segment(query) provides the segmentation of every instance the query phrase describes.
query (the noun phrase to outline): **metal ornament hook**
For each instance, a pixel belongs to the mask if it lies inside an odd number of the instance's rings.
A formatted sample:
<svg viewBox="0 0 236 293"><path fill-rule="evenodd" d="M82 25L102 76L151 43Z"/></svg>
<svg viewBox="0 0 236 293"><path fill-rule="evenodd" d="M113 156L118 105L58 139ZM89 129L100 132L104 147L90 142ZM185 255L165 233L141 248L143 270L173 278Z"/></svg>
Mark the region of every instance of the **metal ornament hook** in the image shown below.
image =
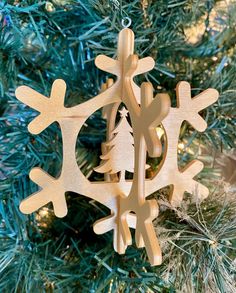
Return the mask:
<svg viewBox="0 0 236 293"><path fill-rule="evenodd" d="M123 28L127 28L130 27L130 26L132 22L131 18L129 17L124 17L121 22L121 23L123 27Z"/></svg>

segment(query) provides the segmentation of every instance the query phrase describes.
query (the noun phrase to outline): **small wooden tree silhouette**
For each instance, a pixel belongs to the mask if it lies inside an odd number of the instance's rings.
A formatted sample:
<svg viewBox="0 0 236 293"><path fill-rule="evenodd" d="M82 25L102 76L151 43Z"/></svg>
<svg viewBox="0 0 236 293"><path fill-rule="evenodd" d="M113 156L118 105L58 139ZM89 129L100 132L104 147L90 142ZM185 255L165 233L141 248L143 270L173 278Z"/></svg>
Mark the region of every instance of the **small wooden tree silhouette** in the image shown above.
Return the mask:
<svg viewBox="0 0 236 293"><path fill-rule="evenodd" d="M124 106L120 112L119 110L121 118L116 128L112 132L113 138L109 141L105 143L108 152L100 157L103 161L100 166L94 168L95 172L113 174L120 172L120 181L125 179L125 171L134 172L134 140L132 134L133 131L126 118L128 112Z"/></svg>

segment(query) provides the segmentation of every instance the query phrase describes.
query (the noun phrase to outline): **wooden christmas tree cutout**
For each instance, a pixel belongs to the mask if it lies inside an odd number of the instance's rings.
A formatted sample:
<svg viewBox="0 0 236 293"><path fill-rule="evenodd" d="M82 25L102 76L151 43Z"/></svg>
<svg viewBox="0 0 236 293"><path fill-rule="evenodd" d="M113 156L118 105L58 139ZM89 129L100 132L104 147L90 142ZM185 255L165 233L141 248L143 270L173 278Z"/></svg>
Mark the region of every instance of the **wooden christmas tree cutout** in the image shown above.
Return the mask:
<svg viewBox="0 0 236 293"><path fill-rule="evenodd" d="M97 96L85 102L69 109L64 106L66 87L64 80L57 80L53 83L50 97L48 98L28 87L22 86L16 90L16 97L21 101L41 113L29 124L29 131L34 134L38 134L56 120L59 124L62 132L63 146L63 163L61 173L58 178L53 178L39 168L33 168L30 173L30 179L40 186L40 190L22 201L20 208L22 212L28 214L37 210L52 201L54 210L56 216L61 217L67 215L67 208L65 196L66 191L72 191L93 199L103 204L111 210L111 215L98 221L94 225L94 230L98 235L113 230L113 245L115 250L120 253L124 253L128 245L132 242L130 228L135 228L135 240L138 247L145 247L151 264L156 265L161 264L162 260L161 252L152 222L158 215L158 205L156 200L145 200L148 195L170 184L173 188L170 198L171 204L176 206L181 203L185 191L192 193L197 189L200 200L208 196L208 189L193 179L203 168L203 164L196 160L188 164L183 170L179 170L177 156L177 148L180 128L183 121L187 121L198 131L204 131L207 125L203 118L199 115L200 111L212 104L218 99L218 92L213 89L208 89L192 99L190 85L186 82L180 82L176 87L177 101L177 108L171 108L168 94L159 94L153 99L152 87L151 83L143 83L141 89L134 83L133 78L137 75L151 70L154 66L154 61L150 56L140 60L134 53L134 35L130 29L123 29L119 35L117 61L101 54L96 58L95 63L98 68L118 76L115 83L110 79L103 87L103 91ZM111 177L107 177L103 182L90 182L82 173L76 162L75 151L77 136L88 117L99 109L103 108L103 115L108 121L107 141L112 140L114 135L116 113L119 107L122 102L129 112L132 126L135 152L133 180L125 180L113 181ZM162 146L156 133L156 127L161 124L165 128L167 146L162 164L153 178L145 180L146 151L153 157L161 155ZM110 168L115 168L114 163Z"/></svg>
<svg viewBox="0 0 236 293"><path fill-rule="evenodd" d="M127 115L128 111L123 107L121 111L119 111L121 115L121 119L119 123L116 127L111 133L115 136L105 144L107 150L106 154L102 155L101 158L104 162L102 164L94 169L96 172L114 174L120 172L120 180L125 180L125 171L134 172L134 140L132 134L132 129L127 120Z"/></svg>
<svg viewBox="0 0 236 293"><path fill-rule="evenodd" d="M102 173L114 174L120 172L120 180L125 180L125 171L134 172L134 140L132 135L133 131L127 120L128 112L124 106L119 112L121 118L118 124L108 137L112 137L110 140L103 144L106 150L101 157L103 161L101 165L93 169L97 172ZM150 166L146 164L145 169L149 168Z"/></svg>

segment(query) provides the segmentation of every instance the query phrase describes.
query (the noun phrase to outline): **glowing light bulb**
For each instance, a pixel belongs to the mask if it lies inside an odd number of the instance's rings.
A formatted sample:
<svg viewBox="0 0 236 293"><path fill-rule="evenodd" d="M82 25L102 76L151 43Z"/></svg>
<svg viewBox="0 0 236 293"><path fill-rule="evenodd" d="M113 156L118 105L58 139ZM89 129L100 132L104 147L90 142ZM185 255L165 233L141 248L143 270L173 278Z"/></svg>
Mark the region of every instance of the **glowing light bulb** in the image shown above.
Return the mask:
<svg viewBox="0 0 236 293"><path fill-rule="evenodd" d="M157 127L156 130L157 134L159 139L161 139L162 135L163 137L164 132L163 128L159 127Z"/></svg>

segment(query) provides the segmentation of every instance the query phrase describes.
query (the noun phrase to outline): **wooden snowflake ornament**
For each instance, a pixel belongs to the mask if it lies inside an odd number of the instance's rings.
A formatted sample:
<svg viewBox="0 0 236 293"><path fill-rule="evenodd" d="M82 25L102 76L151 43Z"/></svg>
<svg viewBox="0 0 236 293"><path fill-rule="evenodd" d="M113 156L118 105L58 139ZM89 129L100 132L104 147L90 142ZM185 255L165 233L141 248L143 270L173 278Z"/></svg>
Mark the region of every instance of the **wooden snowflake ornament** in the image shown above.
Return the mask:
<svg viewBox="0 0 236 293"><path fill-rule="evenodd" d="M168 185L172 185L172 192L169 199L172 205L176 206L181 203L185 191L192 193L197 189L200 200L206 198L208 194L208 189L193 179L203 168L203 164L197 159L190 163L181 171L178 166L177 150L180 128L183 121L187 121L198 131L204 131L207 125L204 119L199 115L200 111L212 104L218 99L218 92L213 89L208 89L192 99L190 85L186 82L180 82L176 87L177 103L177 108L171 107L169 96L165 94L159 94L154 98L151 83L143 83L140 89L132 79L137 75L150 71L154 66L154 61L150 56L139 60L134 53L134 35L132 31L126 28L119 33L117 60L101 55L96 58L95 63L98 68L117 76L116 83L110 78L102 88L102 92L91 100L70 108L64 106L66 87L64 80L57 80L53 83L50 98L47 97L24 85L16 89L16 97L25 104L37 110L40 114L30 123L28 128L31 133L38 134L55 121L59 123L62 132L63 146L63 164L59 178L53 178L40 168L33 168L30 173L30 177L41 189L24 200L20 205L20 210L27 214L32 213L48 203L52 202L56 217L64 217L67 213L67 206L65 196L66 191L72 191L93 199L103 204L111 210L111 215L97 221L94 225L94 230L98 235L113 230L113 247L119 253L125 253L126 247L132 243L130 228L135 229L135 242L138 247L145 247L151 264L158 265L162 262L161 251L152 222L158 215L158 204L156 200L146 200L147 196ZM107 121L107 143L103 144L102 164L94 169L105 173L104 182L90 182L82 173L76 162L75 151L77 136L88 117L101 108L103 108L103 116ZM145 179L146 159L146 153L153 157L160 156L162 152L162 147L156 132L156 127L161 124L165 130L167 143L163 161L157 173L150 179ZM121 112L120 124L115 125L117 112L121 103L125 105L130 117L131 126L126 119L125 107ZM125 169L133 172L133 180L125 180ZM123 137L129 146L128 152L124 152ZM131 155L134 146L134 154ZM117 176L120 171L120 177Z"/></svg>

